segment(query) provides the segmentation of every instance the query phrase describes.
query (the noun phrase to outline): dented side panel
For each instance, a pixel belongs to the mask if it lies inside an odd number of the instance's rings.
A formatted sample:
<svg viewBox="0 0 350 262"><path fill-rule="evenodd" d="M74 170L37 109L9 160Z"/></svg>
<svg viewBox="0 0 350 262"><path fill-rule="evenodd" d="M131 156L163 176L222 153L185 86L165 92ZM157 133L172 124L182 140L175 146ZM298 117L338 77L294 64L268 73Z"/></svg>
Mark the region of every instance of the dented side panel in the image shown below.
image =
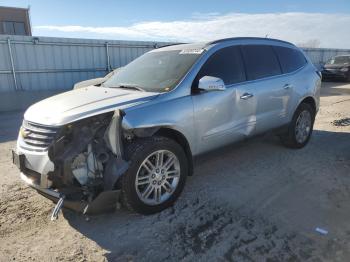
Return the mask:
<svg viewBox="0 0 350 262"><path fill-rule="evenodd" d="M239 97L242 87L227 87L225 91L203 93L197 96L193 96L195 114L196 142L198 145L198 154L241 139L252 134L255 130L256 119L255 118L255 110L257 105L255 97L241 103Z"/></svg>
<svg viewBox="0 0 350 262"><path fill-rule="evenodd" d="M153 103L152 102L131 108L125 109L125 115L122 122L122 127L125 132L130 132L133 134L139 134L139 136L144 136L151 135L159 129L163 127L172 129L181 133L187 139L191 152L195 155L197 150L194 126L194 121L193 102L191 96L186 96L173 99L168 99L169 96L165 95L157 98L157 103Z"/></svg>

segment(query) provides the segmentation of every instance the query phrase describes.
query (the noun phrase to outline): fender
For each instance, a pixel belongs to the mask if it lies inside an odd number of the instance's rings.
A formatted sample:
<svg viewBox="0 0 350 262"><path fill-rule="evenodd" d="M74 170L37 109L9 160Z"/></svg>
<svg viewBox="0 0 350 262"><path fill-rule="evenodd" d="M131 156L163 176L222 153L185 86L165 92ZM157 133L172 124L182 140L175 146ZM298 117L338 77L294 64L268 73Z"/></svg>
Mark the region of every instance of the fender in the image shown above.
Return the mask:
<svg viewBox="0 0 350 262"><path fill-rule="evenodd" d="M191 95L179 97L175 99L167 99L165 94L161 100L160 95L157 99L145 104L125 109L123 119L121 124L123 132L128 136L147 137L155 134L159 130L163 128L169 129L181 134L186 140L193 155L195 155L196 151L193 104Z"/></svg>

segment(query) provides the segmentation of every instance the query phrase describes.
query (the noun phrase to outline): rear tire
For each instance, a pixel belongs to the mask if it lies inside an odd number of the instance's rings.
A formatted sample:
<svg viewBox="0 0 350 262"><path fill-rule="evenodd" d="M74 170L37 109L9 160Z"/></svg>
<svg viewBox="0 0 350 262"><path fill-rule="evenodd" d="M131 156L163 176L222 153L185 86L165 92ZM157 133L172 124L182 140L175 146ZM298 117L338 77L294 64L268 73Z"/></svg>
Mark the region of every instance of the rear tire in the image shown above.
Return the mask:
<svg viewBox="0 0 350 262"><path fill-rule="evenodd" d="M183 190L188 172L188 162L184 151L180 145L171 139L164 137L149 137L151 138L140 139L135 141L126 148L126 154L129 161L129 168L122 178L122 202L127 208L142 214L151 214L159 212L173 205Z"/></svg>
<svg viewBox="0 0 350 262"><path fill-rule="evenodd" d="M284 145L290 148L297 148L295 149L303 148L307 144L310 139L313 130L313 126L315 118L315 111L311 105L306 103L302 103L296 110L293 116L292 120L289 125L286 133L281 136L281 140Z"/></svg>

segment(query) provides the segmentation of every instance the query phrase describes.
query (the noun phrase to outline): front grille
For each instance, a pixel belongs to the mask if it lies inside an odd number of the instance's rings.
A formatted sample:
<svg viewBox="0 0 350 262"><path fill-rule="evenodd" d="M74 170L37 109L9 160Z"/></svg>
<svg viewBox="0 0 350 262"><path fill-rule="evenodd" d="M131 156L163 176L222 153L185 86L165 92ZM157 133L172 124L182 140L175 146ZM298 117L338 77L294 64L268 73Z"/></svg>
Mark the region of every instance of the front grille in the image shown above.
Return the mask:
<svg viewBox="0 0 350 262"><path fill-rule="evenodd" d="M44 150L48 148L49 146L53 141L56 136L59 129L59 127L46 126L30 122L24 120L21 129L21 136L25 144L31 147Z"/></svg>

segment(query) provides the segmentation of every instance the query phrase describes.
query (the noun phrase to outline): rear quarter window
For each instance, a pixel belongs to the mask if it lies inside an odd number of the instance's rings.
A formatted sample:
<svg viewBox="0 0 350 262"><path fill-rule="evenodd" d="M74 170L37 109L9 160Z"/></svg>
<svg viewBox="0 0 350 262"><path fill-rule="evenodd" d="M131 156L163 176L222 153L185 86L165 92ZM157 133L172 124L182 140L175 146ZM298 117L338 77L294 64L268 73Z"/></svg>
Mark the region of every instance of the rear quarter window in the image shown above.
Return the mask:
<svg viewBox="0 0 350 262"><path fill-rule="evenodd" d="M274 50L275 50L281 65L283 73L289 73L297 70L302 67L306 64L306 60L303 54L298 50L290 48L277 46L273 46Z"/></svg>
<svg viewBox="0 0 350 262"><path fill-rule="evenodd" d="M274 51L271 46L267 45L246 45L241 47L242 49L242 53L245 63L247 76L248 80L253 80L277 75L281 74L281 69L278 60Z"/></svg>

